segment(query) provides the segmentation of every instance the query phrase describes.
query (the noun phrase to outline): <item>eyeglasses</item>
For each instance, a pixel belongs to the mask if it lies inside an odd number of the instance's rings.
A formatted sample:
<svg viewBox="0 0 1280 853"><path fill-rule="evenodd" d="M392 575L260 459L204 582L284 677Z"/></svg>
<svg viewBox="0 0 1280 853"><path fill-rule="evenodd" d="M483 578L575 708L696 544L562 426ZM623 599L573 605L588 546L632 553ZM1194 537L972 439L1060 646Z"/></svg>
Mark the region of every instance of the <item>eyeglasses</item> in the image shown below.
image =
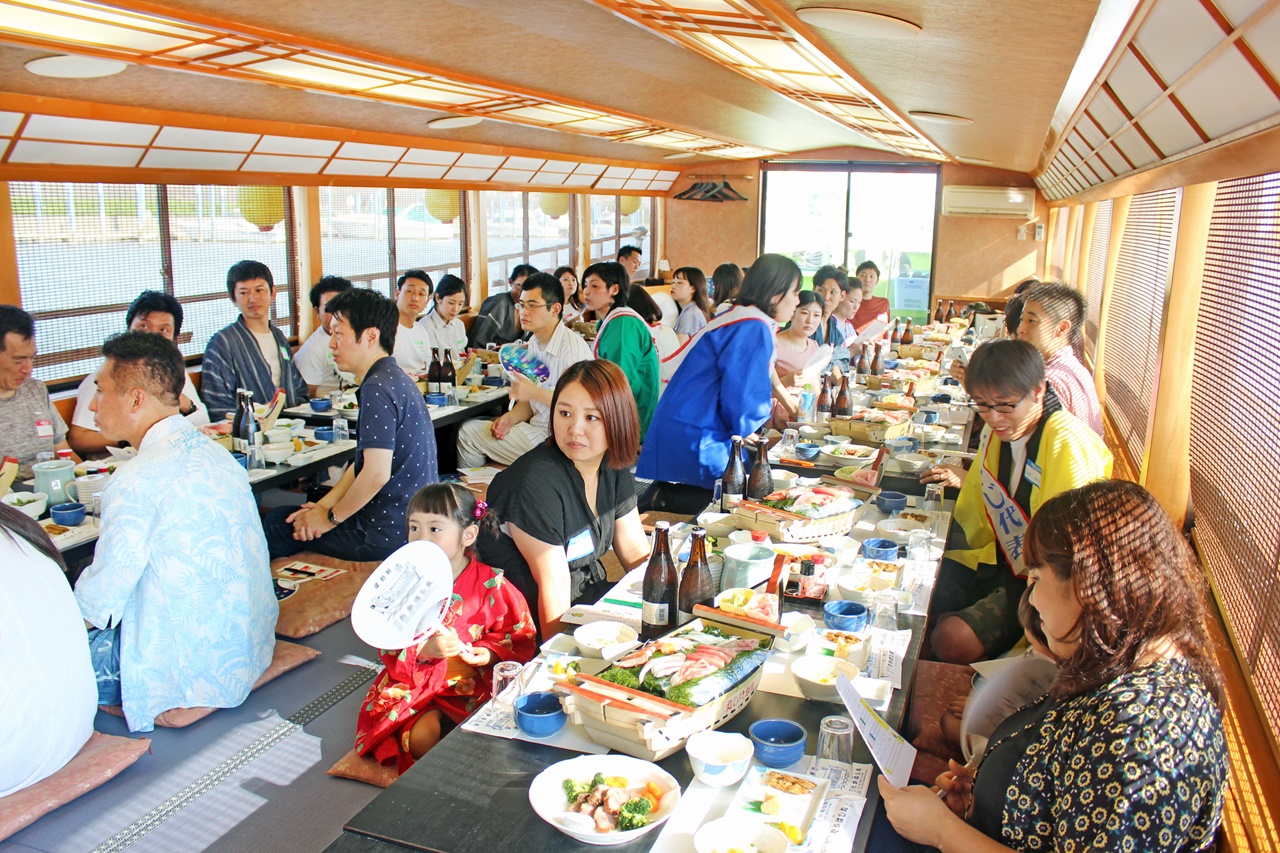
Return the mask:
<svg viewBox="0 0 1280 853"><path fill-rule="evenodd" d="M530 310L547 307L548 303L544 302L536 302L525 300L516 302L516 307L520 310Z"/></svg>
<svg viewBox="0 0 1280 853"><path fill-rule="evenodd" d="M1003 404L989 405L972 402L965 405L970 409L980 414L985 414L992 411L1002 414L1009 414L1014 412L1017 407L1028 397L1030 392L1021 397L1015 402L1011 404Z"/></svg>

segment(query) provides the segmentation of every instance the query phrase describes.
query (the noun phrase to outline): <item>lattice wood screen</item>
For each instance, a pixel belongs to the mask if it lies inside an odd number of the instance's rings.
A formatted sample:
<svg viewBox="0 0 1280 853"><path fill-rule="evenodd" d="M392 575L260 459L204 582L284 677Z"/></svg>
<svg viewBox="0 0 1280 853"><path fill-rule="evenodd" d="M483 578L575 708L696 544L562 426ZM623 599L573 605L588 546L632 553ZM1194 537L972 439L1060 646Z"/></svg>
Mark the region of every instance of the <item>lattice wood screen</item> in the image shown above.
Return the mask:
<svg viewBox="0 0 1280 853"><path fill-rule="evenodd" d="M1096 345L1107 259L1109 248L1113 200L1107 199L1098 205L1092 232L1091 248L1084 277L1086 304L1087 308L1084 334L1086 350L1096 360Z"/></svg>

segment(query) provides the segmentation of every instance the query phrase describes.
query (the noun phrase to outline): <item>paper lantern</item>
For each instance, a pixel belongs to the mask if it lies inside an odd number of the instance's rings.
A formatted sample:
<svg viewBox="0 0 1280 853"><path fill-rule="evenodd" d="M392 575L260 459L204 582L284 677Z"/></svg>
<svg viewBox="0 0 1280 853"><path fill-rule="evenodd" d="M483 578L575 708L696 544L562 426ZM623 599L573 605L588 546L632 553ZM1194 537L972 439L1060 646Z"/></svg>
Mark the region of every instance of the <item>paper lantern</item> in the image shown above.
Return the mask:
<svg viewBox="0 0 1280 853"><path fill-rule="evenodd" d="M256 186L242 186L237 188L237 202L240 214L248 222L258 227L260 231L268 232L284 219L286 214L284 192L280 187Z"/></svg>
<svg viewBox="0 0 1280 853"><path fill-rule="evenodd" d="M539 193L538 206L548 216L554 219L567 213L570 205L568 193L548 193Z"/></svg>
<svg viewBox="0 0 1280 853"><path fill-rule="evenodd" d="M460 195L458 191L452 190L427 190L425 194L425 205L428 211L434 218L443 223L452 223L460 213Z"/></svg>
<svg viewBox="0 0 1280 853"><path fill-rule="evenodd" d="M640 209L641 201L640 197L630 196L621 196L619 199L619 209L621 214L625 216L629 216L635 213Z"/></svg>

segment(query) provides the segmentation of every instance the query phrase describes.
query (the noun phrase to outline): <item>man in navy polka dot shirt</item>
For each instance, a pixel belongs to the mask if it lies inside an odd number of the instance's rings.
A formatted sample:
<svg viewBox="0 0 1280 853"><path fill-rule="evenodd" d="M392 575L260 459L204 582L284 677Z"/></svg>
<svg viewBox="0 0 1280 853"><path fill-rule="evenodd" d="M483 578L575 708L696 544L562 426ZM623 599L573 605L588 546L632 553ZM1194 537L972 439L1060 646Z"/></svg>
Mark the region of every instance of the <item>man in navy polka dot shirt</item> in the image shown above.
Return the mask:
<svg viewBox="0 0 1280 853"><path fill-rule="evenodd" d="M263 522L272 559L308 550L347 560L364 561L382 560L407 541L406 510L410 497L422 486L438 481L437 456L434 431L426 405L415 383L400 369L392 355L399 315L396 304L368 289L354 288L334 296L326 307L333 316L330 345L338 370L354 374L360 382L357 456L334 487L322 500L296 508L280 507L265 515Z"/></svg>

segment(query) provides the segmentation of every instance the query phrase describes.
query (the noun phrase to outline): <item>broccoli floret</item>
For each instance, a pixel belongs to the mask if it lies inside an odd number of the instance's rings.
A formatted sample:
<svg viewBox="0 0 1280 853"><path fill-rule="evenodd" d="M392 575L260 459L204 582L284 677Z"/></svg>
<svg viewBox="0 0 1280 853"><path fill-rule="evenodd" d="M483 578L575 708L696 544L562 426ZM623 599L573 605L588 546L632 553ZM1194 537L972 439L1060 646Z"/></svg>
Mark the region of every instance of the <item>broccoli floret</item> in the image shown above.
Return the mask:
<svg viewBox="0 0 1280 853"><path fill-rule="evenodd" d="M563 787L567 800L571 803L576 802L579 796L590 791L590 787L586 786L571 779L565 779L563 782Z"/></svg>
<svg viewBox="0 0 1280 853"><path fill-rule="evenodd" d="M604 775L598 772L592 779L587 789L589 791L606 784Z"/></svg>
<svg viewBox="0 0 1280 853"><path fill-rule="evenodd" d="M618 817L617 828L620 832L640 828L647 824L648 820L647 815L652 811L652 804L649 799L641 797L628 801L621 809Z"/></svg>

